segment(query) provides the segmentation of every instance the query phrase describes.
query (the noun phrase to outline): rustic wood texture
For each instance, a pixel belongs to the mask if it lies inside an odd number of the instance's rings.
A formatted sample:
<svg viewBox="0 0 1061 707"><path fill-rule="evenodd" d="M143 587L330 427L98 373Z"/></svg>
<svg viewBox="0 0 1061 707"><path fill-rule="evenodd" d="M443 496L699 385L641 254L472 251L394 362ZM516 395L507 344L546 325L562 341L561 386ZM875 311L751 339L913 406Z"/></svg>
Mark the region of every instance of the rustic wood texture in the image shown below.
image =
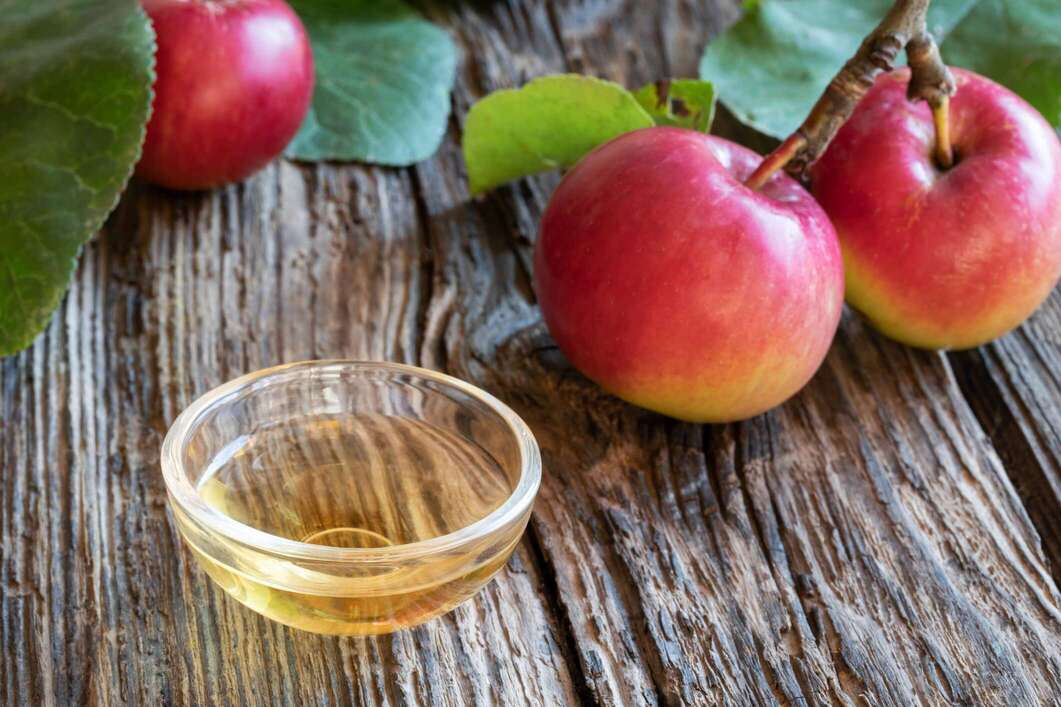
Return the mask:
<svg viewBox="0 0 1061 707"><path fill-rule="evenodd" d="M990 436L1039 532L1055 581L1061 580L1061 431L1061 290L1055 290L1052 296L1025 325L1008 336L979 349L952 355L960 384L970 400L983 428Z"/></svg>
<svg viewBox="0 0 1061 707"><path fill-rule="evenodd" d="M463 114L479 95L545 73L576 69L634 85L663 76L692 75L704 41L736 17L736 2L579 0L524 4L513 0L434 9L464 49L450 133L438 156L410 170L279 162L243 184L201 195L176 195L136 184L82 261L72 289L48 330L29 351L3 361L0 395L0 638L0 699L4 704L353 705L402 704L951 704L1008 705L1057 704L1061 689L1061 598L1049 562L1061 558L1061 378L1061 301L1057 298L1024 329L976 352L952 355L921 353L887 342L848 314L824 368L802 394L779 409L745 423L710 428L666 420L607 397L568 366L550 341L534 303L530 267L536 224L556 176L527 180L475 202L468 199L458 141ZM317 637L268 622L215 589L184 551L167 514L157 452L167 425L197 395L238 374L284 361L335 356L409 362L442 369L482 385L515 406L534 428L543 449L546 476L530 530L508 566L482 594L444 618L393 636L364 640Z"/></svg>

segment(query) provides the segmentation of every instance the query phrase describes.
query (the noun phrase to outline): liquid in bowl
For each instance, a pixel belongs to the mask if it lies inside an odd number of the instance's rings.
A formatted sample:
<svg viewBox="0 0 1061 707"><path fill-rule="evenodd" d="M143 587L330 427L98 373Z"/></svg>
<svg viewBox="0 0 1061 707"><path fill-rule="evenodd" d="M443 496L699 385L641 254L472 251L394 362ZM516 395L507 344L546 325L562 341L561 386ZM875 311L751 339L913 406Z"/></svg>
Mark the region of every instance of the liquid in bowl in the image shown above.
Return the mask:
<svg viewBox="0 0 1061 707"><path fill-rule="evenodd" d="M173 514L181 533L208 574L231 595L254 610L287 625L321 633L352 634L384 633L420 623L447 611L477 592L504 564L524 531L540 476L538 453L530 432L512 411L484 392L440 374L404 366L347 362L312 362L271 369L237 380L205 396L177 420L163 450Z"/></svg>

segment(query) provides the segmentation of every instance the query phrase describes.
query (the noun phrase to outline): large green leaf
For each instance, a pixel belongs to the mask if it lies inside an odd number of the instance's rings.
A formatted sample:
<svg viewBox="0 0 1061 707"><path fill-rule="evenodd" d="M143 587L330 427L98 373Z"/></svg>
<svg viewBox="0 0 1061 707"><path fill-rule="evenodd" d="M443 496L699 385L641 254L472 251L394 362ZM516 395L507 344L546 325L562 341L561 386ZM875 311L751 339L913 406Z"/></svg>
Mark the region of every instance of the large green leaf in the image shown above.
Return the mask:
<svg viewBox="0 0 1061 707"><path fill-rule="evenodd" d="M653 119L630 93L616 83L579 75L558 75L535 79L521 88L496 91L475 104L467 114L463 139L463 149L472 193L476 194L517 178L571 165L596 146L626 132L654 125Z"/></svg>
<svg viewBox="0 0 1061 707"><path fill-rule="evenodd" d="M400 0L292 0L291 4L302 20L312 41L316 71L316 83L311 108L301 128L285 152L291 158L307 160L356 160L397 166L413 164L434 154L444 135L450 108L450 92L455 79L456 47L447 33L423 19Z"/></svg>
<svg viewBox="0 0 1061 707"><path fill-rule="evenodd" d="M0 4L0 136L0 355L23 349L43 329L66 289L82 244L95 233L114 206L138 158L150 106L153 71L154 38L146 17L134 0L3 0Z"/></svg>
<svg viewBox="0 0 1061 707"><path fill-rule="evenodd" d="M708 44L700 66L700 77L713 81L722 102L738 119L764 133L781 138L795 130L836 73L892 5L891 0L747 0L743 17L726 33ZM976 5L976 0L936 0L930 5L929 27L937 37L945 36Z"/></svg>
<svg viewBox="0 0 1061 707"><path fill-rule="evenodd" d="M1061 0L981 0L949 36L942 47L944 59L949 63L969 68L990 77L1017 92L1032 104L1055 126L1061 126Z"/></svg>

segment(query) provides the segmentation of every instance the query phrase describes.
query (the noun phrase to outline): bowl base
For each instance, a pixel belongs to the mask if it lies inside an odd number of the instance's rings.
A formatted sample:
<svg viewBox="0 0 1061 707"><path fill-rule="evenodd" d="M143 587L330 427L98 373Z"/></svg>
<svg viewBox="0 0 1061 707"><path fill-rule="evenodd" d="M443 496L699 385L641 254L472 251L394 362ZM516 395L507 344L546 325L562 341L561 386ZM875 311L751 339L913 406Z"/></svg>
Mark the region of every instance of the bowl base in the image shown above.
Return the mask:
<svg viewBox="0 0 1061 707"><path fill-rule="evenodd" d="M208 575L227 593L244 605L268 618L295 628L319 634L363 636L385 634L415 626L448 612L478 592L502 567L511 553L511 548L490 562L465 575L437 585L405 592L372 596L328 596L283 590L251 579L207 557L189 544L193 552Z"/></svg>

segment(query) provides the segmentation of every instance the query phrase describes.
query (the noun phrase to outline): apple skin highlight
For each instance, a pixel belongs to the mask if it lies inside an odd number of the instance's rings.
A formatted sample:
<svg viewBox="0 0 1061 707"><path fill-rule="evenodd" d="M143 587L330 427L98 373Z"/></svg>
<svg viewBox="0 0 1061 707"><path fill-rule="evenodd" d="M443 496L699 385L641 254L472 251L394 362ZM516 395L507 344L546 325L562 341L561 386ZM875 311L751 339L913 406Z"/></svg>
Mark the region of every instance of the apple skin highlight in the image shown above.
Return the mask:
<svg viewBox="0 0 1061 707"><path fill-rule="evenodd" d="M308 110L313 93L314 69L311 45L299 18L283 0L237 0L221 3L198 0L146 0L142 3L155 29L157 40L155 95L142 155L135 173L143 179L173 189L204 189L244 179L280 154L298 130Z"/></svg>
<svg viewBox="0 0 1061 707"><path fill-rule="evenodd" d="M685 129L656 127L624 134L588 154L562 179L542 219L535 257L535 285L544 318L556 342L574 366L607 390L642 407L690 421L717 422L747 418L779 404L799 390L820 367L837 328L842 308L843 274L839 247L829 219L807 191L786 175L776 174L758 193L740 183L761 162L761 156L726 140Z"/></svg>
<svg viewBox="0 0 1061 707"><path fill-rule="evenodd" d="M909 72L905 69L881 76L812 170L813 192L834 223L844 255L848 301L886 335L905 343L929 349L957 349L973 347L998 337L1023 322L1049 294L1061 274L1061 144L1052 129L1035 109L1004 87L971 72L952 68L959 89L950 101L950 127L957 164L942 172L932 158L935 135L929 106L905 98Z"/></svg>

